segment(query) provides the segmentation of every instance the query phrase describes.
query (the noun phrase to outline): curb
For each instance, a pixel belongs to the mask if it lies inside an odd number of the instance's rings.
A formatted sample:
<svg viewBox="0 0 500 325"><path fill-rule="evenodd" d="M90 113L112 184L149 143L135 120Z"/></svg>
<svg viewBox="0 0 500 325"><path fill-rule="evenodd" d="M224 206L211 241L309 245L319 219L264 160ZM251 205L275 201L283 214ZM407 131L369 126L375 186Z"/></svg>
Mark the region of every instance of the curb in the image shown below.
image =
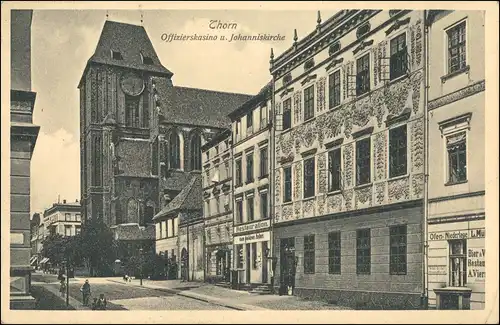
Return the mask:
<svg viewBox="0 0 500 325"><path fill-rule="evenodd" d="M46 283L38 283L36 282L31 285L33 285L43 287L43 288L52 293L56 297L63 301L64 304L66 304L66 297L62 297L60 296L60 292L50 284ZM89 308L85 306L83 306L81 302L70 296L69 297L69 306L73 308L75 309L73 310L89 310Z"/></svg>
<svg viewBox="0 0 500 325"><path fill-rule="evenodd" d="M225 301L221 299L205 295L192 293L186 293L181 290L178 290L156 286L147 285L143 285L142 287L156 290L170 293L189 298L209 303L216 305L221 306L240 311L251 310L270 310L265 308L250 305L242 304L233 304ZM127 285L127 284L114 280L108 280L107 281L118 283L123 285ZM134 283L133 285L139 287L141 286Z"/></svg>

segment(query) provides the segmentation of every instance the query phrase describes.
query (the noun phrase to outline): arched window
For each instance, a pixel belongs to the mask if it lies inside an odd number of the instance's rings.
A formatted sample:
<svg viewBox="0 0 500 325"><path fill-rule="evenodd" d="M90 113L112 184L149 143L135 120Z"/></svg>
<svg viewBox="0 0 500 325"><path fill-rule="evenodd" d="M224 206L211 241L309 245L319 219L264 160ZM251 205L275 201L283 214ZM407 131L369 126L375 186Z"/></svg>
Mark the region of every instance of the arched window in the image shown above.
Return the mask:
<svg viewBox="0 0 500 325"><path fill-rule="evenodd" d="M138 223L138 208L137 201L134 199L132 198L128 201L127 206L127 218L126 223Z"/></svg>
<svg viewBox="0 0 500 325"><path fill-rule="evenodd" d="M201 170L201 139L199 135L200 134L194 134L191 139L190 147L191 159L191 170Z"/></svg>
<svg viewBox="0 0 500 325"><path fill-rule="evenodd" d="M179 136L176 132L172 132L169 139L169 167L172 169L179 169L181 168L180 147L180 140Z"/></svg>

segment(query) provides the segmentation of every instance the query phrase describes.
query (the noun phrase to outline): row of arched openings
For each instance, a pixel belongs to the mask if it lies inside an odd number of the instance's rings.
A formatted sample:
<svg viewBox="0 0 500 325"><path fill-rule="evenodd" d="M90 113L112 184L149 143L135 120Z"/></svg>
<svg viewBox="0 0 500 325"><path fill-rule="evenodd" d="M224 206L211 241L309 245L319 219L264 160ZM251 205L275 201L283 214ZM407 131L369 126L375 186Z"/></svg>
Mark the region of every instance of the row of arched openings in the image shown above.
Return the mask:
<svg viewBox="0 0 500 325"><path fill-rule="evenodd" d="M167 153L168 163L169 169L184 169L184 166L182 166L182 162L185 155L183 148L183 139L181 134L176 131L171 131L168 141L168 148ZM201 170L201 135L197 132L193 132L189 138L189 142L188 146L189 170Z"/></svg>

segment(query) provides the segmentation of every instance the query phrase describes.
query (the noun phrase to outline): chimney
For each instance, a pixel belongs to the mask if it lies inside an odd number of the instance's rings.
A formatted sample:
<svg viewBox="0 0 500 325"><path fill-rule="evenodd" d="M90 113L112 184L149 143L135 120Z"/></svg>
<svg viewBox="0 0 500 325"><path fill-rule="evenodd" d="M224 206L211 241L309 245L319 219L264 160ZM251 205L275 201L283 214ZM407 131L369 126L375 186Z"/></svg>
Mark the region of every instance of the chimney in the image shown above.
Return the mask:
<svg viewBox="0 0 500 325"><path fill-rule="evenodd" d="M64 198L63 200L63 204L66 204L66 200Z"/></svg>
<svg viewBox="0 0 500 325"><path fill-rule="evenodd" d="M77 198L75 202L78 203L78 199Z"/></svg>

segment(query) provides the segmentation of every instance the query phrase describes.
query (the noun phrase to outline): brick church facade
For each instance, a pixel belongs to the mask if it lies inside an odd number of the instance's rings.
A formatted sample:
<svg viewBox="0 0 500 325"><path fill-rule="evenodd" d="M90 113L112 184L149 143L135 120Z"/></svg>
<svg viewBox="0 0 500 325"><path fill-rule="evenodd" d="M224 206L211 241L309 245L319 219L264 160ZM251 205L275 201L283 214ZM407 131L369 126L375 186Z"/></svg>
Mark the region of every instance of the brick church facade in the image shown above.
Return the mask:
<svg viewBox="0 0 500 325"><path fill-rule="evenodd" d="M134 249L146 245L151 248L155 237L154 222L161 222L160 218L154 218L196 177L201 173L201 146L216 134L230 125L227 113L248 99L246 95L174 86L172 82L173 73L162 65L143 26L106 21L95 51L88 61L78 86L80 93L81 198L83 221L99 217L114 231L115 239L130 243L127 247ZM187 218L190 214L182 214Z"/></svg>

